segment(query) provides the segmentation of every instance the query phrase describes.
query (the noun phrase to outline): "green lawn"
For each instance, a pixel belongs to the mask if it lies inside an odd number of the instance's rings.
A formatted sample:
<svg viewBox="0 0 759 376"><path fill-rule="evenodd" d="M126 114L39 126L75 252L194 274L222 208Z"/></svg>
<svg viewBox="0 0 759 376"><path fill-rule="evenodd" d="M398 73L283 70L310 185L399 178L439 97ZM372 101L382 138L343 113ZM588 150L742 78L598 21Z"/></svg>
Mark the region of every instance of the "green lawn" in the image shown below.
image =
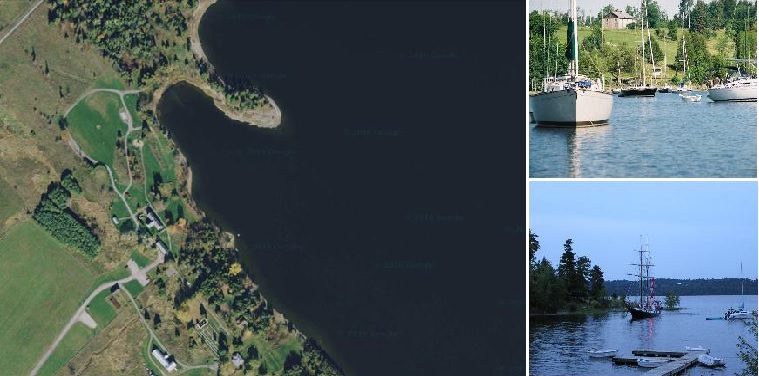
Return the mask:
<svg viewBox="0 0 759 376"><path fill-rule="evenodd" d="M126 208L121 198L118 197L114 199L111 205L111 215L116 217L120 219L123 218L129 217L129 213ZM124 219L127 220L132 220L130 219Z"/></svg>
<svg viewBox="0 0 759 376"><path fill-rule="evenodd" d="M126 290L134 297L135 297L141 293L144 289L144 288L137 280L133 280L123 285Z"/></svg>
<svg viewBox="0 0 759 376"><path fill-rule="evenodd" d="M1 178L0 179L0 228L2 228L3 223L10 217L22 209L22 204L19 197L13 188L8 182Z"/></svg>
<svg viewBox="0 0 759 376"><path fill-rule="evenodd" d="M31 220L16 225L0 241L0 276L4 276L0 288L0 317L0 368L3 374L12 375L28 374L44 351L54 339L76 310L77 306L94 281L94 274L81 264L59 243Z"/></svg>
<svg viewBox="0 0 759 376"><path fill-rule="evenodd" d="M150 258L142 254L137 251L133 251L131 254L131 259L135 261L137 265L141 268L143 268L151 263L152 261Z"/></svg>
<svg viewBox="0 0 759 376"><path fill-rule="evenodd" d="M251 342L254 343L259 352L259 355L261 359L266 365L269 372L275 372L283 369L285 361L290 351L302 352L302 346L298 340L294 336L277 348L271 348L269 342L259 336L255 336Z"/></svg>
<svg viewBox="0 0 759 376"><path fill-rule="evenodd" d="M40 369L37 375L42 376L51 376L56 374L58 370L62 367L94 337L95 331L87 327L81 323L75 323L51 355Z"/></svg>
<svg viewBox="0 0 759 376"><path fill-rule="evenodd" d="M69 114L67 118L69 130L76 141L85 153L96 160L112 166L116 149L117 134L120 130L123 135L126 131L126 126L119 117L119 110L122 106L117 94L106 92L98 92L92 94L75 106Z"/></svg>
<svg viewBox="0 0 759 376"><path fill-rule="evenodd" d="M88 307L87 311L90 315L97 323L100 329L106 326L116 317L117 313L116 309L110 303L107 298L111 294L110 289L106 289L93 298Z"/></svg>
<svg viewBox="0 0 759 376"><path fill-rule="evenodd" d="M115 76L103 75L94 82L92 86L94 88L102 88L109 89L124 90L125 88L124 84L119 78Z"/></svg>

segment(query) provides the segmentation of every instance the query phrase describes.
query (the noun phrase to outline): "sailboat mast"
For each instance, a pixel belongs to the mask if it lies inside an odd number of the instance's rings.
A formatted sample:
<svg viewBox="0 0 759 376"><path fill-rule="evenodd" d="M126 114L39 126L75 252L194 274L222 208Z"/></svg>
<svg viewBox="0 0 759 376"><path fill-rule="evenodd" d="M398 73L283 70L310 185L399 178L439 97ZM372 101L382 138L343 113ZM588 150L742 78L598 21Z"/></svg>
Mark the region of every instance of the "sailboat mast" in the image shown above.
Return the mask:
<svg viewBox="0 0 759 376"><path fill-rule="evenodd" d="M640 258L640 264L639 262L640 270L639 276L640 278L640 308L643 308L643 245L641 240L641 248L639 252Z"/></svg>
<svg viewBox="0 0 759 376"><path fill-rule="evenodd" d="M645 72L646 67L645 64L645 40L643 26L643 14L642 9L643 11L642 7L639 12L641 16L641 43L642 51L641 49L642 54L641 65L642 77L643 83L642 81L642 86L645 86L645 79L646 81ZM642 274L642 266L641 268L641 276ZM642 258L642 254L641 252L641 256ZM642 280L641 283L642 285Z"/></svg>
<svg viewBox="0 0 759 376"><path fill-rule="evenodd" d="M573 30L573 55L574 59L573 63L574 75L577 75L579 72L579 56L578 35L577 12L576 0L571 0L572 8L572 16L574 29Z"/></svg>

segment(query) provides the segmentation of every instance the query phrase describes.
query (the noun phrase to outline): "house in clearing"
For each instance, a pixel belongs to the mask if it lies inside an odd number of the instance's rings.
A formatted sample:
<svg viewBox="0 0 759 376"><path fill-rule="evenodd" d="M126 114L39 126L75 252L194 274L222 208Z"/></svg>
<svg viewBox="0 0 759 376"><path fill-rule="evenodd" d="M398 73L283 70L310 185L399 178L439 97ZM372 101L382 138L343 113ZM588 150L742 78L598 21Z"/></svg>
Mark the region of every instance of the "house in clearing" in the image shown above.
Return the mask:
<svg viewBox="0 0 759 376"><path fill-rule="evenodd" d="M635 22L634 18L630 15L620 10L614 10L605 15L602 22L602 27L605 29L624 29L631 23Z"/></svg>
<svg viewBox="0 0 759 376"><path fill-rule="evenodd" d="M164 243L159 239L156 239L155 247L161 252L165 255L168 251L168 249Z"/></svg>
<svg viewBox="0 0 759 376"><path fill-rule="evenodd" d="M155 212L154 212L150 206L149 206L147 207L146 208L146 216L145 221L148 228L154 228L159 231L163 229L163 227L159 218Z"/></svg>
<svg viewBox="0 0 759 376"><path fill-rule="evenodd" d="M244 364L244 360L239 352L236 352L232 358L232 362L235 367L238 368L242 367Z"/></svg>
<svg viewBox="0 0 759 376"><path fill-rule="evenodd" d="M163 354L159 349L155 348L152 352L153 357L168 371L170 372L176 369L177 364L173 361L169 361L170 355L168 354Z"/></svg>

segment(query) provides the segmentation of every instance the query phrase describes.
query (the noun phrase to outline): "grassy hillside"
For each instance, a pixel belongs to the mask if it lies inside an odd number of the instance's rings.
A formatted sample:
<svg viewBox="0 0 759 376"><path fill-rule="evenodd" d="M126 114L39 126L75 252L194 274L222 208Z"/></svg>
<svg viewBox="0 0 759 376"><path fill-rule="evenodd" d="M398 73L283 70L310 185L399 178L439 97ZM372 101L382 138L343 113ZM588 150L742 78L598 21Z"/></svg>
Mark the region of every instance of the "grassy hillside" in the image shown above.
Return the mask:
<svg viewBox="0 0 759 376"><path fill-rule="evenodd" d="M0 275L4 276L0 289L0 302L13 303L0 305L0 367L4 374L13 375L27 374L34 366L39 358L73 314L82 298L94 279L93 273L74 259L68 251L35 223L30 221L21 223L9 231L0 241Z"/></svg>

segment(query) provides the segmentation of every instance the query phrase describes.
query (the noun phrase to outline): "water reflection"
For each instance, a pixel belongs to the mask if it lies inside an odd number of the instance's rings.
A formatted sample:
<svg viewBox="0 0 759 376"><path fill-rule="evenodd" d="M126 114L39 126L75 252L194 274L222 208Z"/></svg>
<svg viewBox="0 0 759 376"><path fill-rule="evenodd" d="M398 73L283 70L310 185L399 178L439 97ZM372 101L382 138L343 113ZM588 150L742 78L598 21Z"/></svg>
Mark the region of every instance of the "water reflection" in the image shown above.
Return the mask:
<svg viewBox="0 0 759 376"><path fill-rule="evenodd" d="M576 178L582 176L582 153L584 144L597 145L607 145L606 139L612 135L613 127L612 123L600 126L576 128L559 128L543 127L535 125L534 132L543 137L559 137L564 141L560 143L566 145L566 153L559 154L559 157L569 162L568 166L569 177Z"/></svg>

